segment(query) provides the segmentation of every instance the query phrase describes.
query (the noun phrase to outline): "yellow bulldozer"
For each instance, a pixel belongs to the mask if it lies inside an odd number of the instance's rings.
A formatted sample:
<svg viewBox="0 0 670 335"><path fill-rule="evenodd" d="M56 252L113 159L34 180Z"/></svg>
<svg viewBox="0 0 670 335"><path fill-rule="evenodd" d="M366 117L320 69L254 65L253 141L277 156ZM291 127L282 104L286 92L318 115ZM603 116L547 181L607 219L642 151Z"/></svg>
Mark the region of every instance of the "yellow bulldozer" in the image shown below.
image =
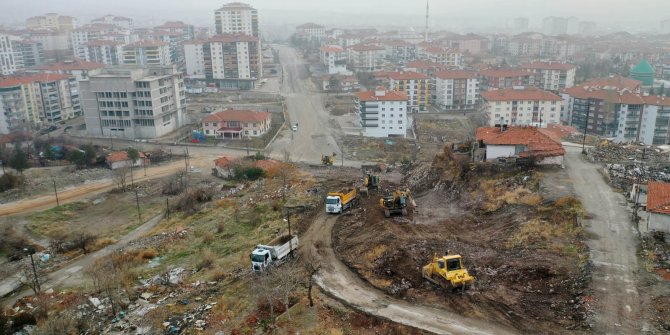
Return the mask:
<svg viewBox="0 0 670 335"><path fill-rule="evenodd" d="M410 193L409 189L404 190L400 189L396 189L391 195L381 198L379 202L380 207L384 210L384 216L387 218L394 214L400 214L403 216L407 215L407 208L408 204L415 205Z"/></svg>
<svg viewBox="0 0 670 335"><path fill-rule="evenodd" d="M439 257L435 254L432 262L424 266L422 270L422 276L429 281L448 290L454 290L458 288L464 289L471 287L475 280L475 277L471 276L466 268L463 267L462 258L460 255L452 255L448 254L441 257Z"/></svg>
<svg viewBox="0 0 670 335"><path fill-rule="evenodd" d="M328 166L332 166L334 163L334 158L336 155L336 153L331 154L333 155L323 155L322 153L321 158L322 164Z"/></svg>

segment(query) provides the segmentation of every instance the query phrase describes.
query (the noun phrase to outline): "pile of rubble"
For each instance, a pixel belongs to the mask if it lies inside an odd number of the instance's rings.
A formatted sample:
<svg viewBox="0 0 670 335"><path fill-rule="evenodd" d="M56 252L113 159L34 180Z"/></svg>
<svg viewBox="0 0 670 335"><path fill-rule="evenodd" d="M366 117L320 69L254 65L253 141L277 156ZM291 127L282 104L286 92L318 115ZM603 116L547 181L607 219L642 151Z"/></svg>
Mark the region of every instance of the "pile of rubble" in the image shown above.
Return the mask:
<svg viewBox="0 0 670 335"><path fill-rule="evenodd" d="M612 187L629 192L634 184L639 183L644 184L649 181L670 182L670 166L654 166L644 165L640 166L632 164L606 164L605 169L611 182Z"/></svg>
<svg viewBox="0 0 670 335"><path fill-rule="evenodd" d="M606 141L603 142L592 148L588 148L588 158L592 161L596 162L615 163L620 163L642 161L651 164L659 164L666 163L670 164L670 156L668 152L655 147L645 147L634 145L617 144Z"/></svg>

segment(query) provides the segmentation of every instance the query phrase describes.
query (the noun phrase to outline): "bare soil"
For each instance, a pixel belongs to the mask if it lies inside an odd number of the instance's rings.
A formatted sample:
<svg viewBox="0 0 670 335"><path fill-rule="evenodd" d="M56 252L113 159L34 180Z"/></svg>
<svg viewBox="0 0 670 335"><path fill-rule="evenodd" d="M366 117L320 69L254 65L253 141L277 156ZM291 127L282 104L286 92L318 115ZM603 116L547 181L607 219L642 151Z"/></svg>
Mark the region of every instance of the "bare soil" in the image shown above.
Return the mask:
<svg viewBox="0 0 670 335"><path fill-rule="evenodd" d="M474 177L476 172L462 177L469 179L467 183L445 182L446 177L416 198L418 206L405 217L385 218L378 202L381 192L364 199L360 207L339 218L333 232L333 244L336 254L348 266L371 284L391 295L413 302L436 306L462 315L500 323L523 332L542 333L559 333L588 330L586 301L590 299L586 287L589 277L585 260L587 251L582 242L579 230L566 212L566 208L550 204L542 205L530 171L507 173L491 173L484 177ZM431 261L434 254L440 255L447 252L463 255L465 265L477 278L474 289L463 292L447 292L424 280L421 275L421 267ZM450 169L433 167L430 174L439 176ZM534 191L516 198L512 194L524 194L521 188ZM438 166L451 163L436 160Z"/></svg>

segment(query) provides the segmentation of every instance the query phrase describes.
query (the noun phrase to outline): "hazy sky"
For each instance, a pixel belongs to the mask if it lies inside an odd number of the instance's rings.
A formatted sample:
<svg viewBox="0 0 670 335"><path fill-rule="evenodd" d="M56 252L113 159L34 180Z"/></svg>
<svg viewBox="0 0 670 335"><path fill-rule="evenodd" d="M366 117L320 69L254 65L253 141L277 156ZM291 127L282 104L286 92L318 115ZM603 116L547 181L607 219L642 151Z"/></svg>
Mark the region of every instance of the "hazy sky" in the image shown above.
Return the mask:
<svg viewBox="0 0 670 335"><path fill-rule="evenodd" d="M496 0L430 0L432 24L450 26L445 21L453 20L467 22L472 26L487 26L506 22L515 17L529 17L532 25L539 25L541 18L549 15L564 16L575 16L582 20L594 20L609 24L615 22L642 25L646 22L656 28L660 20L670 17L670 0L664 0ZM180 19L199 25L213 25L212 11L228 1L206 0L0 0L0 22L10 25L21 24L27 17L48 12L57 12L81 17L84 22L91 18L107 13L129 16L138 19L137 26L143 26L143 20ZM344 26L384 23L384 18L376 18L373 13L392 16L392 21L398 25L404 16L412 26L423 17L425 10L425 0L260 0L244 1L261 10L261 17L268 23L323 22L330 25L337 24ZM648 15L644 18L641 13Z"/></svg>

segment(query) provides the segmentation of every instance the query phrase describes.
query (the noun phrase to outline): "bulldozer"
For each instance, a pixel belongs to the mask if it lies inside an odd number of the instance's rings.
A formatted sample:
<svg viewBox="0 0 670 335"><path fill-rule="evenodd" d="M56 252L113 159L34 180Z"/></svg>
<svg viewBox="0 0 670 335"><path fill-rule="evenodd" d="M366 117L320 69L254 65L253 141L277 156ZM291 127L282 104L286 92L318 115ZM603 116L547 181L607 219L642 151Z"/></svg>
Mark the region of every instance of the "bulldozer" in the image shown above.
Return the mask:
<svg viewBox="0 0 670 335"><path fill-rule="evenodd" d="M414 205L409 189L404 190L398 189L393 192L392 195L381 198L379 202L380 205L384 211L384 216L387 218L394 214L400 214L403 216L407 215L407 207L410 202Z"/></svg>
<svg viewBox="0 0 670 335"><path fill-rule="evenodd" d="M332 166L334 163L334 158L336 155L336 153L331 154L333 155L323 155L322 153L321 158L322 164L328 166Z"/></svg>
<svg viewBox="0 0 670 335"><path fill-rule="evenodd" d="M464 289L471 287L475 280L475 277L471 276L466 268L463 267L461 255L451 255L447 252L444 256L440 257L435 254L432 262L424 266L422 270L422 277L439 286L452 291L458 288Z"/></svg>
<svg viewBox="0 0 670 335"><path fill-rule="evenodd" d="M380 177L378 175L374 175L370 173L367 173L364 179L363 185L368 189L375 189L379 188L380 181Z"/></svg>

